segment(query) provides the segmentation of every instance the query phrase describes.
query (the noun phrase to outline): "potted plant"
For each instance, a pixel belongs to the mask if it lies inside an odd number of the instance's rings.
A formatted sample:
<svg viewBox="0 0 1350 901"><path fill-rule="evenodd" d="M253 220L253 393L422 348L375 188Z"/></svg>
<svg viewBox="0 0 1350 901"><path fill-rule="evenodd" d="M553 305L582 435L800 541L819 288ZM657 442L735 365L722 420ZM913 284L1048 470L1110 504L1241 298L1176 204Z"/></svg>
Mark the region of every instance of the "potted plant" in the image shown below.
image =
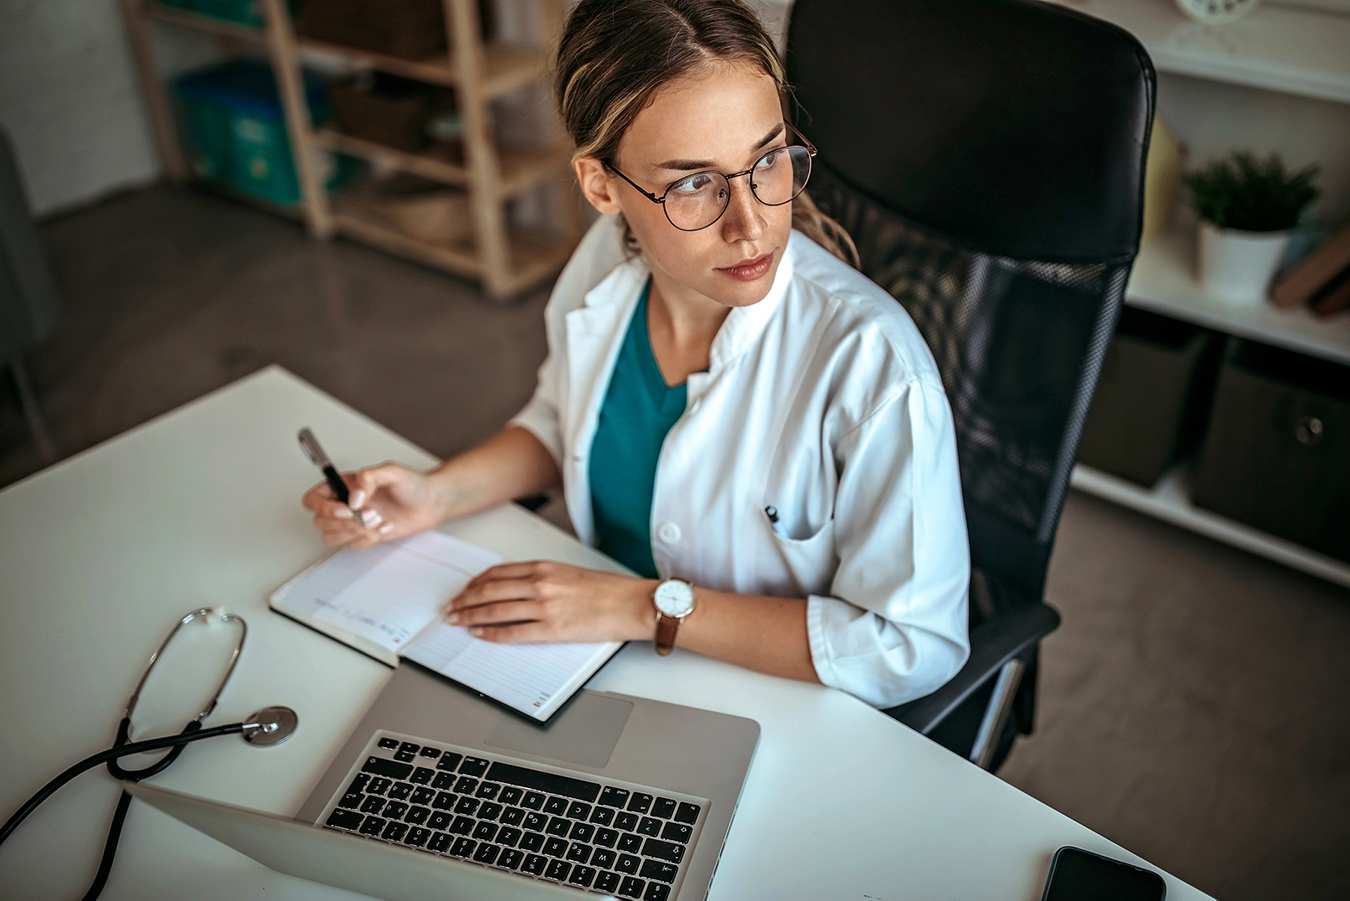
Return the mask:
<svg viewBox="0 0 1350 901"><path fill-rule="evenodd" d="M1288 171L1277 153L1260 160L1250 151L1237 151L1182 177L1200 221L1198 263L1200 282L1209 294L1232 302L1257 304L1265 298L1269 283L1285 251L1290 235L1304 208L1320 194L1314 183L1318 170L1316 164L1294 172Z"/></svg>

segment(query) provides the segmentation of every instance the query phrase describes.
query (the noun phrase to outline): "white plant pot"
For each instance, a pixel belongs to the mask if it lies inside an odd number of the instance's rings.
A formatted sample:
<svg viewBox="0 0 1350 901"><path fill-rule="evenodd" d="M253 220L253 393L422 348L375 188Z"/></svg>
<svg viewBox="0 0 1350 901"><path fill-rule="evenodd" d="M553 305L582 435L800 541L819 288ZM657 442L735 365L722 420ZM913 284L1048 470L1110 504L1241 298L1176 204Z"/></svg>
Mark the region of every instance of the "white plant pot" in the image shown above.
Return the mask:
<svg viewBox="0 0 1350 901"><path fill-rule="evenodd" d="M1220 228L1207 221L1201 221L1199 227L1198 274L1201 285L1208 294L1233 304L1258 305L1265 300L1271 279L1283 256L1290 237L1290 231L1268 232L1254 232Z"/></svg>

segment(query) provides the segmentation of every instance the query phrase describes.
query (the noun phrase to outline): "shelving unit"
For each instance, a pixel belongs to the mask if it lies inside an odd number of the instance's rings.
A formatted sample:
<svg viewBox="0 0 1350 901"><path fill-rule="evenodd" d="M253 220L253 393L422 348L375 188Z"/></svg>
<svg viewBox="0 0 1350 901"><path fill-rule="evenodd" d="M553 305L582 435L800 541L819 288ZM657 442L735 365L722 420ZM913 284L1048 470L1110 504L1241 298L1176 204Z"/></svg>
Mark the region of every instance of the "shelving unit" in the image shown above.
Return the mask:
<svg viewBox="0 0 1350 901"><path fill-rule="evenodd" d="M1169 0L1053 0L1068 7L1110 21L1138 37L1159 71L1350 104L1350 15L1266 2L1236 23L1207 27L1189 19ZM1238 306L1206 294L1196 278L1194 222L1180 224L1141 247L1126 291L1125 304L1228 334L1350 366L1350 313L1320 319L1306 309L1283 310L1269 304ZM1073 469L1072 486L1088 493L1350 588L1350 565L1198 507L1190 500L1194 460L1175 465L1150 489L1080 464Z"/></svg>
<svg viewBox="0 0 1350 901"><path fill-rule="evenodd" d="M444 0L449 52L429 59L409 60L296 36L284 0L261 0L262 27L250 27L171 7L152 0L121 0L133 52L146 95L157 144L169 178L180 183L193 176L183 156L171 97L159 73L146 22L156 20L259 46L266 52L275 73L301 190L299 213L311 234L321 239L337 234L457 275L478 279L493 299L510 298L560 270L579 239L582 222L571 192L570 149L562 144L544 147L501 147L494 138L491 102L506 93L538 82L544 74L545 48L483 44L475 0ZM304 60L334 60L348 67L379 71L453 89L465 127L461 153L408 153L325 127L313 128L304 96L301 66ZM433 243L394 230L387 221L362 206L361 191L339 191L330 196L322 182L317 153L337 152L371 162L386 172L402 172L467 190L472 221L473 241ZM509 226L505 206L524 192L552 181L566 185L559 234L533 234ZM561 0L540 0L545 17L545 34L553 33L561 17Z"/></svg>

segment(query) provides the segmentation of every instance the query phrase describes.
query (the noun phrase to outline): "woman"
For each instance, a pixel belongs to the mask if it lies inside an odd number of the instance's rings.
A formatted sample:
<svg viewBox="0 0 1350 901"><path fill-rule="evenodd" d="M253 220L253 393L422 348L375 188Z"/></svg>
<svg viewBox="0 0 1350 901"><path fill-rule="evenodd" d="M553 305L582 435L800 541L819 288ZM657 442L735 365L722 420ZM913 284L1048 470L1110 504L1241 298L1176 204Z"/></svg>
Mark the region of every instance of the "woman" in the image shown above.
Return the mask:
<svg viewBox="0 0 1350 901"><path fill-rule="evenodd" d="M357 518L321 484L304 498L326 543L366 547L561 484L576 533L642 576L632 578L549 562L509 563L484 571L447 605L446 618L488 641L654 640L663 653L673 644L770 674L836 686L876 706L891 706L929 693L954 675L967 657L966 596L969 568L951 415L932 356L900 304L820 245L838 252L837 231L801 194L813 155L783 122L784 74L772 44L752 12L735 0L581 0L568 19L558 52L555 88L564 123L577 144L574 169L585 197L603 216L585 236L555 287L546 314L549 349L533 399L498 436L424 474L388 463L350 475Z"/></svg>

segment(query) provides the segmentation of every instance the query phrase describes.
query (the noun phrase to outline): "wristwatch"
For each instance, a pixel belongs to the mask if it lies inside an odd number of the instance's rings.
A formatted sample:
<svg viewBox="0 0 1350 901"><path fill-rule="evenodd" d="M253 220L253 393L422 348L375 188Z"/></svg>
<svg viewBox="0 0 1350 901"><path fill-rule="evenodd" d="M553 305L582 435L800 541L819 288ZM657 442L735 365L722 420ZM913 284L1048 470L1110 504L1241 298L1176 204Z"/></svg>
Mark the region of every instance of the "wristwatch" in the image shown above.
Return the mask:
<svg viewBox="0 0 1350 901"><path fill-rule="evenodd" d="M670 654L674 646L678 629L683 619L693 611L695 606L695 594L692 584L685 580L676 578L670 578L660 583L653 592L653 601L657 611L655 637L654 642L656 653L663 656Z"/></svg>

